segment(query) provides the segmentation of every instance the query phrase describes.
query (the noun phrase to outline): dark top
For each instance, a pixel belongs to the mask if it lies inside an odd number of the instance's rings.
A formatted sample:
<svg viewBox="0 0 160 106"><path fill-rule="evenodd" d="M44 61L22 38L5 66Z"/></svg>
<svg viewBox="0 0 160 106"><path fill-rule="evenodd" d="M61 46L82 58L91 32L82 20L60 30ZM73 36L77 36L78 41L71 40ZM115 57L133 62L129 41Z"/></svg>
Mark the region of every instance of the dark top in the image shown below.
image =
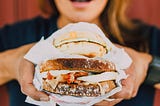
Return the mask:
<svg viewBox="0 0 160 106"><path fill-rule="evenodd" d="M32 42L36 42L40 40L43 35L46 38L58 29L57 26L57 17L52 17L48 19L45 19L41 17L37 17L33 19L17 23L13 25L6 26L0 29L0 51L3 51L9 49L18 47L22 45L27 44ZM155 89L151 86L147 85L142 85L139 90L138 95L134 98L133 99L124 101L118 104L117 106L153 106L154 97L155 93ZM157 41L160 39L160 30L157 29L157 28L146 25L142 25L138 30L136 34L134 34L139 36L137 37L144 37L149 43L150 50L149 52L153 55L159 55L160 57L160 42ZM19 83L18 85L17 81L12 81L7 84L10 100L10 106L34 106L30 104L24 102L26 96L21 93ZM132 43L126 43L133 48L136 48L136 46L131 44L134 43L135 45L135 42L130 42ZM117 42L113 39L111 39L112 42ZM132 32L130 32L125 31L129 34Z"/></svg>

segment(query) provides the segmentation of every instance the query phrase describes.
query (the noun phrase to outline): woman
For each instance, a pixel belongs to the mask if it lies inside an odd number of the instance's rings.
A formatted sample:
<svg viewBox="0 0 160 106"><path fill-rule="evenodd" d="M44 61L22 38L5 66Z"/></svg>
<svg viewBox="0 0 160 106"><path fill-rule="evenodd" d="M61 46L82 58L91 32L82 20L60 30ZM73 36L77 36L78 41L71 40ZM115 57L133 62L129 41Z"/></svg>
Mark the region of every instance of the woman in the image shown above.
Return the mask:
<svg viewBox="0 0 160 106"><path fill-rule="evenodd" d="M22 46L20 45L28 44L34 42L39 41L41 37L45 35L45 39L52 33L58 29L70 23L82 21L93 23L97 24L104 32L109 34L108 38L113 42L125 46L132 47L130 48L123 47L129 54L133 60L133 64L125 72L130 75L128 78L122 81L123 88L121 92L117 93L112 97L117 99L111 102L103 101L95 105L113 105L117 104L117 106L152 106L153 104L154 90L153 86L146 85L142 85L137 95L137 92L140 86L146 77L147 72L153 72L148 70L149 64L152 59L151 53L153 55L160 55L160 50L157 49L160 48L160 44L156 43L156 45L153 41L157 40L159 36L157 36L159 32L156 28L145 25L136 21L130 21L125 15L125 11L127 4L128 0L49 0L50 3L54 11L50 19L45 19L38 17L32 20L25 21L11 26L7 26L0 30L0 46L1 51L3 51L0 55L0 61L1 65L0 69L3 74L4 78L2 84L13 79L17 79L21 85L21 89L23 93L32 97L33 99L45 101L48 100L48 96L45 93L37 91L34 87L32 83L34 71L34 65L26 60L23 59L24 54L33 46L33 44ZM18 82L13 81L8 84L9 91L11 98L11 106L24 106L29 104L23 103L24 97L20 92ZM120 100L133 98L134 97L136 98L126 101L119 102L122 101ZM20 47L19 48L7 51L4 51L16 47ZM145 82L148 82L148 76ZM15 99L15 95L19 97ZM138 50L136 51L132 49Z"/></svg>

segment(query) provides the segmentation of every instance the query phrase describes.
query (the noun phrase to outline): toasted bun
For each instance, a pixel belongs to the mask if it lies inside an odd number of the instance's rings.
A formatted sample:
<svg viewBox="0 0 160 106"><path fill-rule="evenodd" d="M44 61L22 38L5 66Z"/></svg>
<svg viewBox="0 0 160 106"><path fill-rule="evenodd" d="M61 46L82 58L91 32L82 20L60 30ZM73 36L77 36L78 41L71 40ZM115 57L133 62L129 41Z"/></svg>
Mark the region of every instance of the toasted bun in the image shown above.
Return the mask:
<svg viewBox="0 0 160 106"><path fill-rule="evenodd" d="M113 81L108 81L100 82L98 86L98 84L79 84L81 85L75 84L59 83L58 84L54 90L47 81L43 80L43 90L54 93L64 95L77 96L81 96L94 97L102 95L107 93L116 87L115 82Z"/></svg>
<svg viewBox="0 0 160 106"><path fill-rule="evenodd" d="M74 31L67 33L57 36L54 40L53 45L61 51L61 52L70 54L74 54L83 55L89 57L101 57L105 54L107 53L106 44L100 36L94 33L88 32L83 32L75 31L73 32Z"/></svg>
<svg viewBox="0 0 160 106"><path fill-rule="evenodd" d="M92 59L76 58L57 58L59 59L49 60L45 61L42 65L41 63L40 72L45 72L51 70L81 70L89 72L98 73L113 71L117 70L116 69L115 65L113 65L115 64L111 62L106 60L104 61Z"/></svg>

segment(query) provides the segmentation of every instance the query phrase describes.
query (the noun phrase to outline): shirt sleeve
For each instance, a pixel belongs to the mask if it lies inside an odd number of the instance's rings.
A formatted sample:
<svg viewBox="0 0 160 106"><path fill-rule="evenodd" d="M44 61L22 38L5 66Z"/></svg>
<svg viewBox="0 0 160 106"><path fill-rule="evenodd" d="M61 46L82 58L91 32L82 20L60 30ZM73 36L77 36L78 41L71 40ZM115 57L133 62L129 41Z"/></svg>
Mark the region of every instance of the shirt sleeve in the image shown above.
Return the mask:
<svg viewBox="0 0 160 106"><path fill-rule="evenodd" d="M154 86L156 84L160 83L160 76L159 78L160 72L160 40L159 42L160 38L160 29L159 29L155 27L151 27L149 38L150 42L150 53L152 54L153 58L150 64L149 65L148 71L147 72L147 76L144 83L149 85Z"/></svg>
<svg viewBox="0 0 160 106"><path fill-rule="evenodd" d="M46 35L47 29L46 31L47 27L46 24L47 26L46 20L44 20L44 19L40 17L36 17L36 18L20 22L10 25L7 25L0 29L0 51L3 51L9 49L15 48L23 45L26 44L38 41L42 36Z"/></svg>
<svg viewBox="0 0 160 106"><path fill-rule="evenodd" d="M3 51L4 48L2 44L2 37L1 39L2 35L2 29L0 29L0 51Z"/></svg>
<svg viewBox="0 0 160 106"><path fill-rule="evenodd" d="M150 53L153 55L160 56L160 29L156 28L157 27L152 27L150 37L149 36L150 40Z"/></svg>

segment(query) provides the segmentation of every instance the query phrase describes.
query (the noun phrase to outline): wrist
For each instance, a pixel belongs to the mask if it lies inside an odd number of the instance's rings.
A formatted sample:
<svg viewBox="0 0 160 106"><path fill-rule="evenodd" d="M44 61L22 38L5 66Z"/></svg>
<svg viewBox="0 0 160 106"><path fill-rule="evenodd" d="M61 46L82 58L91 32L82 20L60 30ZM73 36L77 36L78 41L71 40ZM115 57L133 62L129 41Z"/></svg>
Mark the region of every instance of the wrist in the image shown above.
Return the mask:
<svg viewBox="0 0 160 106"><path fill-rule="evenodd" d="M141 60L143 61L141 61L137 63L141 65L139 66L143 66L142 71L140 77L141 77L143 78L141 83L143 83L148 75L148 72L149 66L151 62L153 57L149 54L145 53L140 53L142 54L138 57L143 59ZM142 76L143 76L144 77L142 77Z"/></svg>
<svg viewBox="0 0 160 106"><path fill-rule="evenodd" d="M8 67L9 66L7 60L7 56L8 52L6 55L6 50L5 52L1 52L0 55L0 85L4 84L13 79L12 77L12 73L9 72Z"/></svg>
<svg viewBox="0 0 160 106"><path fill-rule="evenodd" d="M149 69L149 67L150 65L153 60L153 59L152 55L148 54L145 54L145 58L144 56L145 60L145 64L144 65L146 72L147 73Z"/></svg>

